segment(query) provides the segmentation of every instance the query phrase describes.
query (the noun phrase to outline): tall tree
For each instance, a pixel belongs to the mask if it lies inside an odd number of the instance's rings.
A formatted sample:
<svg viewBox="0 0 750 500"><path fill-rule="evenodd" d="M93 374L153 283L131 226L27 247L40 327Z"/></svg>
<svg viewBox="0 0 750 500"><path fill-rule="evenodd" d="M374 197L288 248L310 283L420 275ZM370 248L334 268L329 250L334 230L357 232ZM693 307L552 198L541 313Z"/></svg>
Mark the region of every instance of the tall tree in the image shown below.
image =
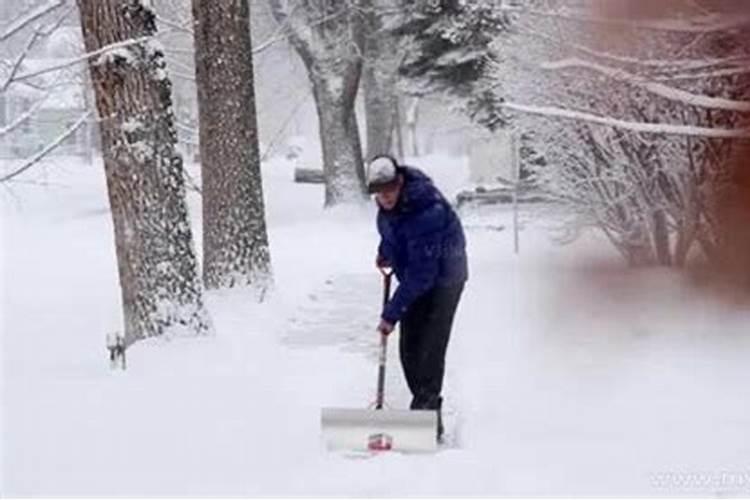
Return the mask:
<svg viewBox="0 0 750 500"><path fill-rule="evenodd" d="M203 204L203 219L204 279L207 287L214 288L248 284L257 286L262 293L269 283L271 275L270 256L266 227L261 175L254 88L249 4L247 0L236 0L217 2L210 0L193 0L196 80L198 93Z"/></svg>
<svg viewBox="0 0 750 500"><path fill-rule="evenodd" d="M365 22L365 55L362 81L365 109L367 145L367 158L372 157L378 154L390 153L393 149L392 144L393 130L396 122L398 69L399 63L403 55L403 50L400 46L398 37L386 28L396 19L395 13L396 0L381 1L377 6L367 4L364 10Z"/></svg>
<svg viewBox="0 0 750 500"><path fill-rule="evenodd" d="M89 66L99 118L105 172L112 215L125 321L125 339L128 344L145 337L163 334L203 334L210 332L210 322L202 301L202 293L185 198L182 158L175 148L176 136L171 105L171 86L166 74L163 51L153 38L156 31L154 12L141 0L78 0L83 35L87 52L103 51L102 55L89 59Z"/></svg>
<svg viewBox="0 0 750 500"><path fill-rule="evenodd" d="M341 202L363 200L365 196L362 150L354 105L362 70L362 54L364 43L363 17L357 0L299 0L293 1L269 0L274 17L285 29L287 36L305 64L312 87L317 109L325 180L325 205L330 206Z"/></svg>

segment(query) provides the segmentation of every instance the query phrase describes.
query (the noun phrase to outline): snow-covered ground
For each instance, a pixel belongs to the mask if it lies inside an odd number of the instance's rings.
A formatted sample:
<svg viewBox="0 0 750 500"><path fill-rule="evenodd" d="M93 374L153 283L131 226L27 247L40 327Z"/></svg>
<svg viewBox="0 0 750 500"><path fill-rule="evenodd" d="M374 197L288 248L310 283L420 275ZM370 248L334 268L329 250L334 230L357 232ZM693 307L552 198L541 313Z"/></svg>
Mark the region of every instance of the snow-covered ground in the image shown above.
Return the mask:
<svg viewBox="0 0 750 500"><path fill-rule="evenodd" d="M603 240L590 233L568 247L552 244L545 230L551 221L524 215L520 255L513 255L511 215L507 210L465 214L472 273L459 309L449 351L445 394L451 418L451 445L430 456L380 455L364 460L327 453L320 444L319 414L322 406L364 407L371 401L374 384L380 278L373 266L376 238L373 206L323 211L321 186L293 184L290 163L274 160L263 167L276 290L261 306L242 290L210 293L207 300L217 333L210 338L142 341L129 349L127 371L109 370L105 334L120 328L119 295L112 232L102 168L56 158L26 178L47 181L49 186L18 184L0 193L2 373L2 494L59 496L212 495L434 495L750 495L750 305L696 290L687 279L670 271L628 271ZM439 184L452 194L466 179L465 160L433 156L412 162L434 174ZM409 399L393 349L387 390L392 406L404 407ZM189 195L195 234L200 235L199 199Z"/></svg>

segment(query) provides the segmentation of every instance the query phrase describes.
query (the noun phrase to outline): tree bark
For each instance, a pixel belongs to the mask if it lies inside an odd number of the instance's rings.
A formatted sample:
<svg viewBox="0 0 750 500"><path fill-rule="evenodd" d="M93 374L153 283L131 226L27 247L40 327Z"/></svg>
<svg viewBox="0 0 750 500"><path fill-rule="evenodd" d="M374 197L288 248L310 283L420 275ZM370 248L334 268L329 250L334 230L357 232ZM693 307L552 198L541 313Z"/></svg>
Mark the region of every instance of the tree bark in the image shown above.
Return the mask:
<svg viewBox="0 0 750 500"><path fill-rule="evenodd" d="M396 150L398 158L403 159L404 157L404 141L402 127L402 119L401 106L398 97L395 102L393 111L394 115L394 132L396 136Z"/></svg>
<svg viewBox="0 0 750 500"><path fill-rule="evenodd" d="M367 157L371 158L379 154L392 154L392 135L394 123L394 110L397 98L396 87L398 71L398 41L396 37L383 31L382 15L371 7L366 13L366 26L365 55L363 74L363 85L367 132Z"/></svg>
<svg viewBox="0 0 750 500"><path fill-rule="evenodd" d="M671 250L669 233L666 215L663 210L656 210L653 215L653 231L654 247L658 263L664 266L672 266L672 261Z"/></svg>
<svg viewBox="0 0 750 500"><path fill-rule="evenodd" d="M139 0L77 0L86 50L92 52L111 44L133 39L145 39L142 43L111 51L88 61L99 115L103 158L113 222L124 313L126 344L146 337L164 334L204 334L210 332L210 321L204 308L185 196L182 159L175 147L177 139L171 105L171 85L166 75L164 54L153 38L156 30L154 13Z"/></svg>
<svg viewBox="0 0 750 500"><path fill-rule="evenodd" d="M271 283L271 267L263 198L255 98L249 4L247 0L220 2L209 0L193 0L196 80L198 96L203 205L203 275L207 288L233 287L239 285L252 285L262 294Z"/></svg>
<svg viewBox="0 0 750 500"><path fill-rule="evenodd" d="M364 170L361 146L354 105L361 68L361 63L351 64L344 74L345 89L337 92L333 84L339 78L313 77L313 89L319 121L319 131L323 155L323 169L325 176L325 206L332 206L341 202L358 201L364 199Z"/></svg>
<svg viewBox="0 0 750 500"><path fill-rule="evenodd" d="M406 121L409 138L409 142L411 147L411 154L415 157L419 157L419 151L417 133L418 114L420 98L418 97L413 97L409 103L406 113Z"/></svg>

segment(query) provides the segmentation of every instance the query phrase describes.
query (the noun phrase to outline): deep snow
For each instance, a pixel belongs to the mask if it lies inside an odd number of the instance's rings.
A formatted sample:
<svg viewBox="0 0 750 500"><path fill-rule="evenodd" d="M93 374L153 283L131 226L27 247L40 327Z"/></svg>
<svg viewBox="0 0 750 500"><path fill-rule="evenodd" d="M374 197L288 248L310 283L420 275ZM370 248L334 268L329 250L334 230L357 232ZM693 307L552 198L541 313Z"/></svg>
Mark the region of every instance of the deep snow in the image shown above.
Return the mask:
<svg viewBox="0 0 750 500"><path fill-rule="evenodd" d="M730 302L695 288L686 278L670 271L629 271L601 238L590 232L568 247L554 244L547 235L551 219L524 214L520 256L513 255L511 215L507 208L465 213L471 276L458 313L449 351L445 396L453 417L452 445L431 456L380 455L364 461L325 452L320 443L319 418L321 406L367 406L374 387L380 278L373 266L376 238L373 206L323 211L321 186L293 184L290 163L278 159L264 165L264 184L276 289L267 302L257 305L246 291L213 292L207 298L217 334L210 338L141 341L128 351L128 370L111 371L106 357L105 336L120 327L119 296L112 232L101 165L87 165L59 157L33 169L25 179L49 182L44 186L17 183L0 193L2 272L2 471L0 493L7 495L358 495L750 495L750 316L748 302ZM464 159L431 156L411 162L435 175L439 185L452 195L467 179ZM409 399L393 349L389 364L388 394L392 406L404 407ZM199 198L189 195L195 235L200 235Z"/></svg>

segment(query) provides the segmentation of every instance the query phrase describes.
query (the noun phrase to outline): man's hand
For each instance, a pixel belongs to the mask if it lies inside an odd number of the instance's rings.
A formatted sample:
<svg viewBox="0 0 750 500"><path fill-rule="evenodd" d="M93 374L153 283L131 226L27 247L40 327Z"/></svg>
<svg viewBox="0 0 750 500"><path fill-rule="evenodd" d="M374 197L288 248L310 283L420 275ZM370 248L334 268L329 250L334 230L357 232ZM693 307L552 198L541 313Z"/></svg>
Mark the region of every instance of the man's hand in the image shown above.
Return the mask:
<svg viewBox="0 0 750 500"><path fill-rule="evenodd" d="M383 335L389 335L394 329L394 325L386 321L381 319L381 320L377 328L378 331Z"/></svg>
<svg viewBox="0 0 750 500"><path fill-rule="evenodd" d="M376 258L376 267L381 268L390 268L391 266L390 262L382 256L379 253Z"/></svg>

